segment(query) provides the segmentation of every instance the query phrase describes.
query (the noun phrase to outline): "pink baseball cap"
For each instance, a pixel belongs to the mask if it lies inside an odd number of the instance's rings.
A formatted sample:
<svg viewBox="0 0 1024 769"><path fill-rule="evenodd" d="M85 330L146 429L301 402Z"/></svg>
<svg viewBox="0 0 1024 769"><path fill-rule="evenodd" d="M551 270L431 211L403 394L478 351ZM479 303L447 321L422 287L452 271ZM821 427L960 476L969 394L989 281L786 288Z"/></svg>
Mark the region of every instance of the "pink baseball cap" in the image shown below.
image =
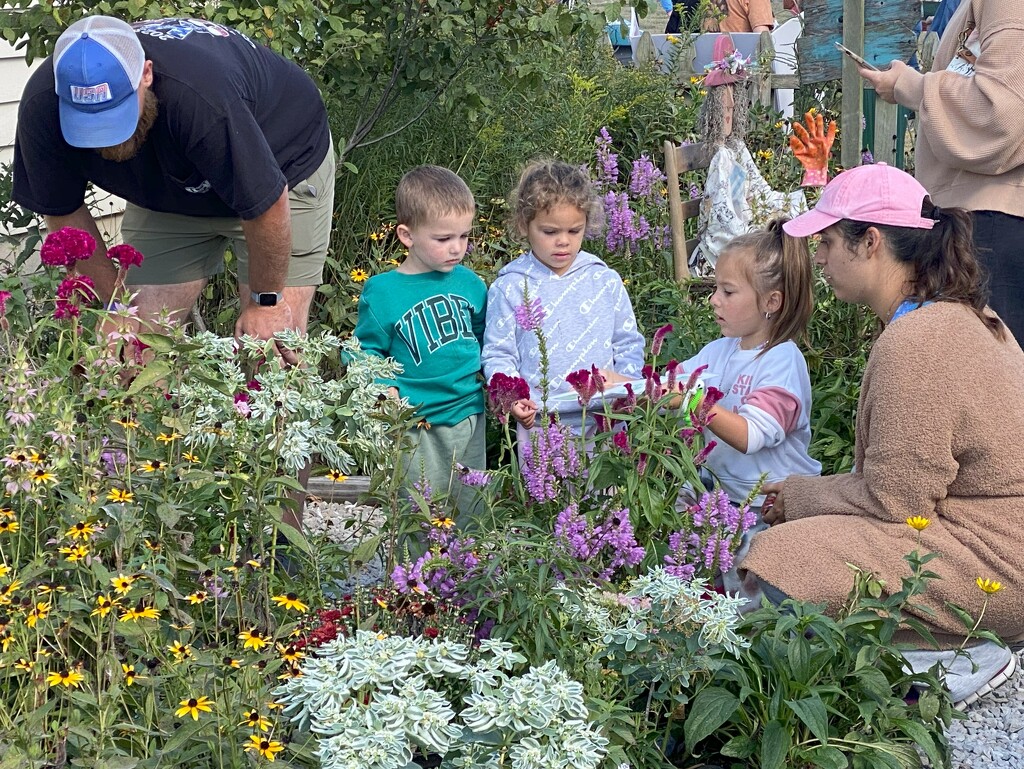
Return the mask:
<svg viewBox="0 0 1024 769"><path fill-rule="evenodd" d="M715 39L712 56L712 62L706 66L705 86L716 86L732 84L748 77L747 62L738 51L732 38L728 33L722 33Z"/></svg>
<svg viewBox="0 0 1024 769"><path fill-rule="evenodd" d="M921 216L924 199L929 194L915 178L903 171L882 162L849 169L841 173L826 185L819 200L813 209L798 216L783 225L784 232L793 237L806 237L818 233L844 219L874 224L921 229L933 229L935 221Z"/></svg>

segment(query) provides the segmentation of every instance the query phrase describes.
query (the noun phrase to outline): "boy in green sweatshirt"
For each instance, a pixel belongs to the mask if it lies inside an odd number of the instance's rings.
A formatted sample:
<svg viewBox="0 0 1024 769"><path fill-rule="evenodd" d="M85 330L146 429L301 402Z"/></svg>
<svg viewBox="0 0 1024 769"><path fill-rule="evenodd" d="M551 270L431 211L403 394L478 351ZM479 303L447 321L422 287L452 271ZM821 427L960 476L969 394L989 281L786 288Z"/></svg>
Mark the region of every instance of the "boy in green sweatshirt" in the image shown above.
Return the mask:
<svg viewBox="0 0 1024 769"><path fill-rule="evenodd" d="M475 200L466 183L451 170L435 166L420 166L403 175L396 191L397 237L408 248L408 256L395 270L369 278L360 297L355 334L365 352L395 359L404 369L390 384L393 395L405 397L423 420L412 436L414 447L406 462L407 483L424 479L434 495L450 494L460 510L459 523L463 524L478 499L475 491L462 486L453 465L482 470L486 468L484 398L480 375L487 288L477 275L462 265L475 216Z"/></svg>

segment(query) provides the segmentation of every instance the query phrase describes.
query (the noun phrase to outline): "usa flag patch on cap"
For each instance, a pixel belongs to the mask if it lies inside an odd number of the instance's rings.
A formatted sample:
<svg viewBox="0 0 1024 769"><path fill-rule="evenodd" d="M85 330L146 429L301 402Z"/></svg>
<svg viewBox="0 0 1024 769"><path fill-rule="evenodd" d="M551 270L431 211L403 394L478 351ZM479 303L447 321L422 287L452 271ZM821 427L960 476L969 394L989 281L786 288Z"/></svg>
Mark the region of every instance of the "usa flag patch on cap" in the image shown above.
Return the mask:
<svg viewBox="0 0 1024 769"><path fill-rule="evenodd" d="M102 83L91 86L70 86L72 104L99 104L113 100L110 87L108 83Z"/></svg>

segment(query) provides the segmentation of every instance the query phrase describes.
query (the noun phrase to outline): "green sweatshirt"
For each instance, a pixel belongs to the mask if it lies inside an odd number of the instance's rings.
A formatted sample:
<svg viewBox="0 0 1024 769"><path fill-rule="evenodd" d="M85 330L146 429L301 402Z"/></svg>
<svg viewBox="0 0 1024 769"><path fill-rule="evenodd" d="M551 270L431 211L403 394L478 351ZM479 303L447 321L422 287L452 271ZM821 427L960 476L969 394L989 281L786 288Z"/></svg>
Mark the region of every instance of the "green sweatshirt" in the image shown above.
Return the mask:
<svg viewBox="0 0 1024 769"><path fill-rule="evenodd" d="M485 321L486 287L483 281L468 268L458 265L449 273L435 271L412 275L394 271L372 277L367 282L360 297L355 335L365 351L384 357L391 357L403 366L403 372L390 381L428 423L450 426L484 410L484 396L479 374L481 370L481 348Z"/></svg>

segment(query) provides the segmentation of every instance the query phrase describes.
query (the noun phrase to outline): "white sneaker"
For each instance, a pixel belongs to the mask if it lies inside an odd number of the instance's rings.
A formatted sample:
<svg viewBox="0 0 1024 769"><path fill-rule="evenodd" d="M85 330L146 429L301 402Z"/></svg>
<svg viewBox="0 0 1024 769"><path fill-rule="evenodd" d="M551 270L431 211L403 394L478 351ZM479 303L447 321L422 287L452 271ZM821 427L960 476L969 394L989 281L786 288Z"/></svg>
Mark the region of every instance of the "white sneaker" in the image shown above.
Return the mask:
<svg viewBox="0 0 1024 769"><path fill-rule="evenodd" d="M1008 648L986 640L981 644L958 653L954 650L942 651L914 650L902 652L909 668L914 672L925 672L937 663L941 663L943 671L942 679L956 708L961 709L971 704L1000 686L1012 677L1017 667L1016 657Z"/></svg>

